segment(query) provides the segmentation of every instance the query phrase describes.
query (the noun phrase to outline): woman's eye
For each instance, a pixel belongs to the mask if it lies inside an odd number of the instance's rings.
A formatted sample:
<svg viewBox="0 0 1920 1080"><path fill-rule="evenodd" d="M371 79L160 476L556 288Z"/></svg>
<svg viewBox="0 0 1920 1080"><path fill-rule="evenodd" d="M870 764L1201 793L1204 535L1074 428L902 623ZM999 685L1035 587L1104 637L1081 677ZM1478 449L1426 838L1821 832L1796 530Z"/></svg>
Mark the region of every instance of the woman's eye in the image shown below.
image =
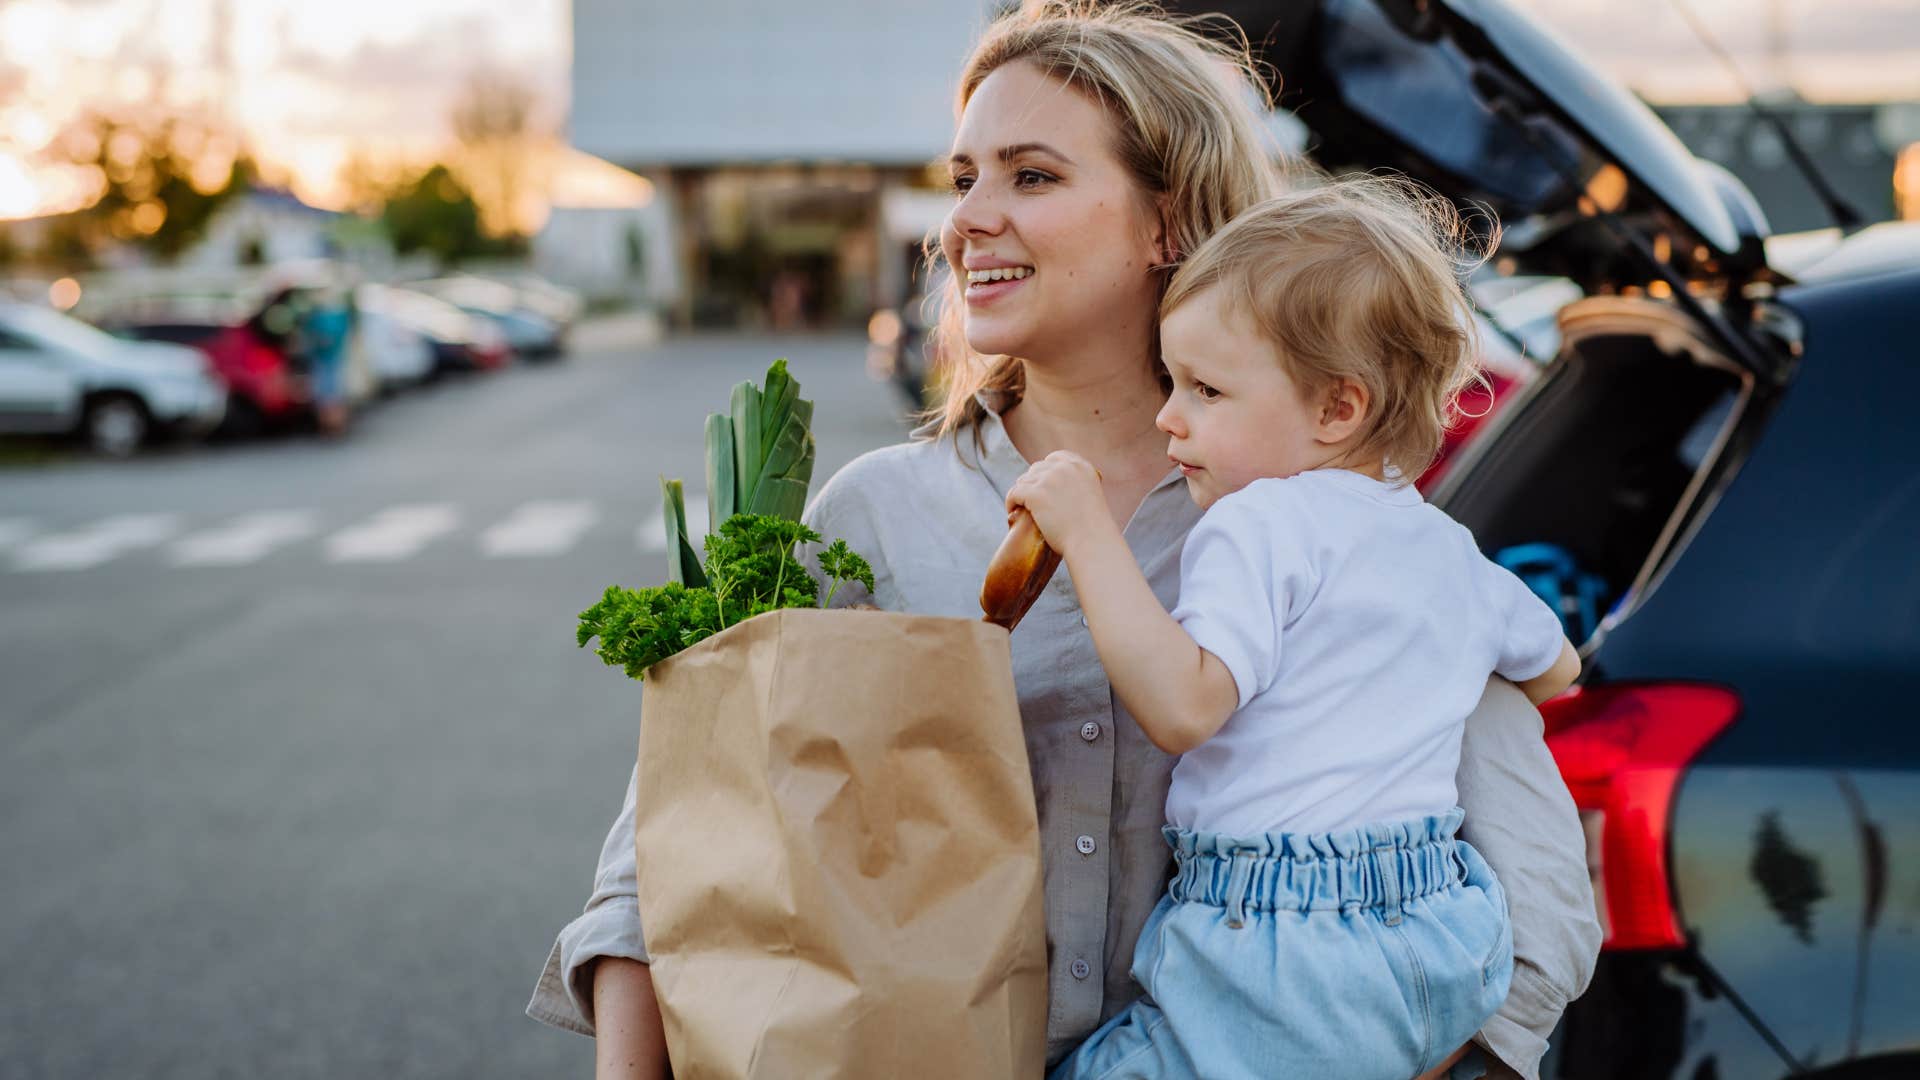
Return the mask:
<svg viewBox="0 0 1920 1080"><path fill-rule="evenodd" d="M957 195L964 195L973 185L973 177L961 175L950 178L950 187L953 194Z"/></svg>
<svg viewBox="0 0 1920 1080"><path fill-rule="evenodd" d="M1043 172L1032 169L1020 169L1016 175L1016 186L1023 189L1034 188L1051 181L1053 177Z"/></svg>

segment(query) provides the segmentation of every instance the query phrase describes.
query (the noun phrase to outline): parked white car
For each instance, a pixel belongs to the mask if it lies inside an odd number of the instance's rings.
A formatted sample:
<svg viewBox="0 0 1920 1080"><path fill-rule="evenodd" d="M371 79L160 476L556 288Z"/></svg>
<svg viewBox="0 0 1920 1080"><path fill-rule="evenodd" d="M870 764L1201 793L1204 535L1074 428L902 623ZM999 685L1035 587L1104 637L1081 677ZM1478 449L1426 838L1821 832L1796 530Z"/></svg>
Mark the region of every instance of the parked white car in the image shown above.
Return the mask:
<svg viewBox="0 0 1920 1080"><path fill-rule="evenodd" d="M226 391L202 353L190 347L161 343L125 341L50 309L32 304L0 302L0 433L17 434L78 432L95 451L111 456L127 456L156 434L202 435L217 425L226 410Z"/></svg>
<svg viewBox="0 0 1920 1080"><path fill-rule="evenodd" d="M355 292L360 347L365 349L374 374L378 377L383 393L423 382L434 373L435 362L434 350L430 341L395 311L404 301L395 301L395 290L377 284L362 284Z"/></svg>

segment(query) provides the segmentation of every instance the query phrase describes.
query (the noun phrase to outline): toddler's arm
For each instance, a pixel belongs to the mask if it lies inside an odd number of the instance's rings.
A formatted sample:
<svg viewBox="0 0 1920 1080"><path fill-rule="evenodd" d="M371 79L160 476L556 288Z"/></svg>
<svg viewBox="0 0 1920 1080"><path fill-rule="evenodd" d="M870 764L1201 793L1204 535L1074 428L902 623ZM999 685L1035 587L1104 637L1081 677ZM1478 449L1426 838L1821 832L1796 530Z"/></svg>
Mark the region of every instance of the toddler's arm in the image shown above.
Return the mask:
<svg viewBox="0 0 1920 1080"><path fill-rule="evenodd" d="M1580 674L1582 665L1576 649L1570 640L1563 639L1563 648L1559 657L1547 671L1537 677L1518 683L1519 687L1535 706L1563 692L1570 687Z"/></svg>
<svg viewBox="0 0 1920 1080"><path fill-rule="evenodd" d="M1076 586L1089 627L1112 687L1155 745L1171 754L1185 753L1214 736L1239 703L1236 685L1225 663L1201 648L1164 609L1152 591L1107 508L1096 470L1079 456L1060 451L1032 467L1008 493L1007 507L1026 506L1048 541L1064 557Z"/></svg>

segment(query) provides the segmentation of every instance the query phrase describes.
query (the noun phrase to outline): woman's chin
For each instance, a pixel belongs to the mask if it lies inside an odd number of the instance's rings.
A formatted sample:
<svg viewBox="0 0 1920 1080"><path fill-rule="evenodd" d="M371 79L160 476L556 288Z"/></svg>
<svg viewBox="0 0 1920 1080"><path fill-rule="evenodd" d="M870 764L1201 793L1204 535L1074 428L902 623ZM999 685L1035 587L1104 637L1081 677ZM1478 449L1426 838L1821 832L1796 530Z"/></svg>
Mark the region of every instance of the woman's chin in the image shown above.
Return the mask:
<svg viewBox="0 0 1920 1080"><path fill-rule="evenodd" d="M965 325L965 335L969 348L977 354L985 356L1026 356L1028 351L1025 347L1032 337L1026 328L1013 325L1007 320L970 318Z"/></svg>

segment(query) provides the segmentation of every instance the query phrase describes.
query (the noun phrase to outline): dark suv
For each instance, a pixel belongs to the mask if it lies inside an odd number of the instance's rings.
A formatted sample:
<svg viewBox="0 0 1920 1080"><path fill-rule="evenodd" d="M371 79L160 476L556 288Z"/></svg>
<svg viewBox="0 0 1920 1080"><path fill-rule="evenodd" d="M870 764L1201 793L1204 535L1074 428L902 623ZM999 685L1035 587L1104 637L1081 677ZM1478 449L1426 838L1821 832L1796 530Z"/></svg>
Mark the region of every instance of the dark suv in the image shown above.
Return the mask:
<svg viewBox="0 0 1920 1080"><path fill-rule="evenodd" d="M1561 1080L1920 1077L1920 650L1920 235L1860 237L1912 253L1864 272L1796 281L1767 262L1765 218L1737 180L1693 158L1644 105L1505 3L1494 0L1252 0L1186 7L1232 14L1262 48L1322 164L1397 169L1503 222L1502 270L1569 278L1585 294L1560 311L1560 347L1536 378L1516 387L1478 436L1459 450L1430 496L1560 607L1587 663L1582 686L1544 708L1549 742L1588 829L1590 865L1607 940L1591 989L1569 1007L1543 1072Z"/></svg>

